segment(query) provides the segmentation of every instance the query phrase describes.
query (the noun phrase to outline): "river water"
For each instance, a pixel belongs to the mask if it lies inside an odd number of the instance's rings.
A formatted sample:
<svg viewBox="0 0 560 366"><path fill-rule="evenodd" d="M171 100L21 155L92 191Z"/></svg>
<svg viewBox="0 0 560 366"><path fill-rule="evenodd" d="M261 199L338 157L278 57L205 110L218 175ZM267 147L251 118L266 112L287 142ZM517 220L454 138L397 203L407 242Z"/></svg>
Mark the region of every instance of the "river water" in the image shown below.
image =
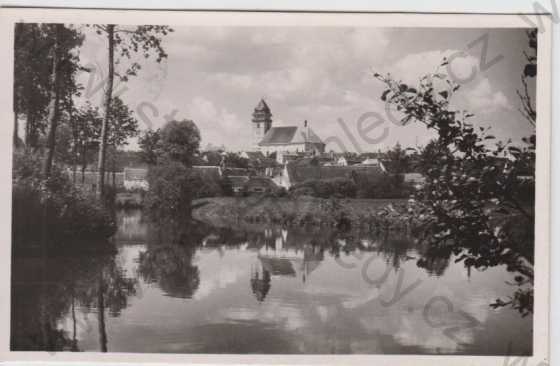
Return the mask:
<svg viewBox="0 0 560 366"><path fill-rule="evenodd" d="M507 298L515 289L508 282L514 276L502 267L489 268L483 271L467 268L449 255L434 255L407 236L332 232L324 229L287 228L243 225L232 229L198 224L183 231L143 219L141 210L121 211L118 216L119 228L111 243L88 251L75 251L41 257L19 254L12 262L12 312L11 347L15 350L46 350L170 353L201 353L416 354L529 355L532 351L532 318L507 307L494 309L489 305L498 298Z"/></svg>

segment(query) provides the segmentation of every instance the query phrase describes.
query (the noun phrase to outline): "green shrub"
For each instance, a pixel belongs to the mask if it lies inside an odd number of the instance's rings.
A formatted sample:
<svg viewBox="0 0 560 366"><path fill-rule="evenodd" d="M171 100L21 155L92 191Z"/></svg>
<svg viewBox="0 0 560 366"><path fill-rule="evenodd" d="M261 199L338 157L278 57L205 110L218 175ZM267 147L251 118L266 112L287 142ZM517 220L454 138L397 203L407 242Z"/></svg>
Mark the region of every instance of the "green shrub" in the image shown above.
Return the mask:
<svg viewBox="0 0 560 366"><path fill-rule="evenodd" d="M388 199L408 198L412 194L414 190L412 186L404 182L404 177L401 175L384 175L372 177L368 177L361 179L357 182L357 198L363 198Z"/></svg>
<svg viewBox="0 0 560 366"><path fill-rule="evenodd" d="M352 198L356 197L356 185L351 179L343 178L332 178L334 179L312 180L307 180L302 183L294 185L290 190L291 194L295 196L300 196L304 195L322 198L329 198L333 197L338 198Z"/></svg>
<svg viewBox="0 0 560 366"><path fill-rule="evenodd" d="M149 215L155 218L189 217L191 210L191 202L196 189L200 189L196 185L200 181L191 175L191 170L187 168L180 162L170 161L165 164L150 167L147 176L149 188L145 198L145 206Z"/></svg>
<svg viewBox="0 0 560 366"><path fill-rule="evenodd" d="M109 237L116 231L116 225L112 213L92 196L87 196L74 187L66 174L54 167L48 180L41 178L41 157L37 154L21 151L14 153L12 185L12 229L13 241L17 246L35 241L40 242L47 240L51 242L67 242L67 239L83 239L92 240Z"/></svg>

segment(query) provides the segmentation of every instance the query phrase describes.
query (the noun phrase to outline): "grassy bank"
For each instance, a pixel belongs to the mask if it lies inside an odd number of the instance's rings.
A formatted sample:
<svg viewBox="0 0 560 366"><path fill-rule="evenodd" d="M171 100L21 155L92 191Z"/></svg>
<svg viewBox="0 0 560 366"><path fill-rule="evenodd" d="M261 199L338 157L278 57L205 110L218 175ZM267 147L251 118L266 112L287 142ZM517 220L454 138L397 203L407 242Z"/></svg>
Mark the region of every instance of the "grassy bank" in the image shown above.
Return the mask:
<svg viewBox="0 0 560 366"><path fill-rule="evenodd" d="M311 225L316 226L341 227L364 227L372 229L379 228L387 229L395 225L394 220L389 220L393 212L393 208L405 204L407 200L385 199L324 199L304 196L296 198L281 197L283 198L251 196L247 197L220 197L200 199L193 202L193 218L215 224L232 225L238 222L278 224L293 226Z"/></svg>

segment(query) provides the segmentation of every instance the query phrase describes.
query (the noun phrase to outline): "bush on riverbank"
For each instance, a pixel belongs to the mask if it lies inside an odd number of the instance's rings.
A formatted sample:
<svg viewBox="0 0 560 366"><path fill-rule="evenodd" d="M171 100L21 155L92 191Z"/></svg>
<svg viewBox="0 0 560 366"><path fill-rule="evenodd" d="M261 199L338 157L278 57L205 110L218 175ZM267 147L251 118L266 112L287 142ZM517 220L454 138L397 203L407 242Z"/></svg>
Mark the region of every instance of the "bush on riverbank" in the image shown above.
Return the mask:
<svg viewBox="0 0 560 366"><path fill-rule="evenodd" d="M405 182L403 175L399 174L374 176L368 177L370 176L358 177L356 184L357 190L356 197L360 198L385 199L398 199L409 198L414 191L413 187Z"/></svg>
<svg viewBox="0 0 560 366"><path fill-rule="evenodd" d="M294 196L302 196L304 195L322 198L352 198L356 197L356 185L351 179L343 178L335 178L331 179L317 179L307 180L301 183L295 185L290 189L290 193Z"/></svg>
<svg viewBox="0 0 560 366"><path fill-rule="evenodd" d="M324 199L307 196L291 197L273 197L264 195L262 196L236 197L221 197L202 199L195 201L196 208L192 211L193 218L213 224L235 225L239 222L276 224L288 226L302 226L306 225L345 228L363 228L369 230L384 229L382 230L403 229L409 224L402 220L394 220L386 207L405 205L405 200L338 199Z"/></svg>
<svg viewBox="0 0 560 366"><path fill-rule="evenodd" d="M179 162L174 161L170 161L164 164L152 166L149 169L147 177L149 186L149 190L146 194L144 204L147 211L150 216L155 219L165 217L190 217L191 203L193 193L192 189L193 185L191 171Z"/></svg>
<svg viewBox="0 0 560 366"><path fill-rule="evenodd" d="M15 152L13 163L12 192L12 239L14 243L27 243L31 241L73 239L94 239L107 238L115 232L116 226L114 219L110 211L101 204L92 196L88 196L74 188L67 175L54 167L50 178L46 180L41 177L41 159L39 155L29 153L25 154Z"/></svg>

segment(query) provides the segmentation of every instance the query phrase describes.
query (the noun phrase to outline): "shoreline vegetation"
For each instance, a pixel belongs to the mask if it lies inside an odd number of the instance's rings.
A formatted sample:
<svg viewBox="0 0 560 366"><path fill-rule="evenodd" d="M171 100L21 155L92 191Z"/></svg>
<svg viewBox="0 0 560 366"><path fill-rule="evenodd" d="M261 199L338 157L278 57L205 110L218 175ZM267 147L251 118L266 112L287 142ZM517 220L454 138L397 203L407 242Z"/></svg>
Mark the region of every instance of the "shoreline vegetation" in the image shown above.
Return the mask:
<svg viewBox="0 0 560 366"><path fill-rule="evenodd" d="M406 223L401 220L395 220L399 214L397 208L406 207L407 199L353 199L349 198L337 199L320 198L308 196L290 197L275 197L263 195L263 196L199 198L193 201L192 214L193 219L221 226L233 226L240 222L270 224L288 226L323 226L343 229L358 228L374 230L382 230L403 229Z"/></svg>

